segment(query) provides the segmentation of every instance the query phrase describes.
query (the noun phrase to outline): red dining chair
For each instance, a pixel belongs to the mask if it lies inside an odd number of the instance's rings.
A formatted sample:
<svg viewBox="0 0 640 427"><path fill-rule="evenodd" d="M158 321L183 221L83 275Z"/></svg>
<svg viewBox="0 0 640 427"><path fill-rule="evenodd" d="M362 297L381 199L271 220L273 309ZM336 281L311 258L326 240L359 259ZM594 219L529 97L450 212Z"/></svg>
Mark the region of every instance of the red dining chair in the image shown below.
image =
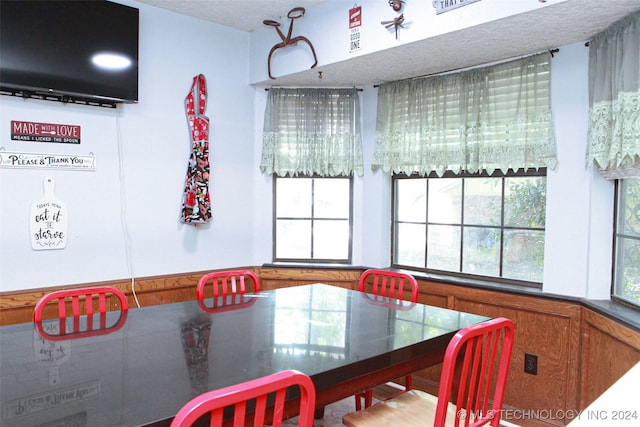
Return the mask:
<svg viewBox="0 0 640 427"><path fill-rule="evenodd" d="M431 425L438 427L461 425L475 427L487 425L498 427L500 423L501 413L514 339L514 327L511 320L504 318L497 318L463 328L453 337L446 349L437 397L418 390L411 390L391 399L379 402L364 410L347 414L343 418L344 425L351 427L413 427L417 425Z"/></svg>
<svg viewBox="0 0 640 427"><path fill-rule="evenodd" d="M35 306L34 313L34 320L37 330L44 339L55 340L65 339L69 337L77 338L112 332L122 327L126 319L128 310L128 302L126 296L119 289L108 286L98 286L100 287L79 288L54 291L42 297ZM57 317L59 321L59 330L57 334L51 334L47 332L42 323L45 316L45 312L49 312L47 306L54 301L57 308ZM120 310L120 318L112 325L107 325L107 300L115 297L119 301L115 306ZM80 317L86 314L86 326L81 326ZM72 318L71 330L67 331L67 318ZM94 318L96 314L100 315L98 324L94 324Z"/></svg>
<svg viewBox="0 0 640 427"><path fill-rule="evenodd" d="M403 300L406 291L411 293L410 302L416 303L418 299L418 285L416 280L412 275L404 273L386 270L376 269L368 269L359 277L358 288L359 291L371 294L380 299L389 299L394 301ZM357 411L371 406L373 398L373 390L370 389L355 395L355 406ZM413 389L412 379L412 375L405 376L405 391Z"/></svg>
<svg viewBox="0 0 640 427"><path fill-rule="evenodd" d="M222 426L224 408L231 408L233 427L243 427L250 425L257 427L263 427L267 423L274 427L282 426L284 406L287 390L296 386L299 390L298 427L313 427L316 394L314 383L307 375L295 370L286 370L257 379L207 392L196 397L184 405L174 418L170 427L189 427L202 417L210 414L209 426L214 427ZM273 406L268 405L268 398L275 397ZM253 413L247 413L247 406L253 408ZM273 415L271 420L268 415L268 410ZM248 400L256 405L247 404ZM249 422L253 416L253 423Z"/></svg>
<svg viewBox="0 0 640 427"><path fill-rule="evenodd" d="M404 293L408 291L411 292L410 302L417 302L418 296L418 285L416 279L410 274L386 270L374 269L368 269L360 276L357 289L361 292L365 292L382 297L394 299L404 299Z"/></svg>
<svg viewBox="0 0 640 427"><path fill-rule="evenodd" d="M229 296L233 298L239 295L241 296L248 292L260 292L260 281L257 275L252 270L230 270L226 271L219 271L208 273L201 277L197 285L197 300L201 301L205 299L205 295L209 295L207 289L212 288L211 294L215 300L222 296L225 300Z"/></svg>

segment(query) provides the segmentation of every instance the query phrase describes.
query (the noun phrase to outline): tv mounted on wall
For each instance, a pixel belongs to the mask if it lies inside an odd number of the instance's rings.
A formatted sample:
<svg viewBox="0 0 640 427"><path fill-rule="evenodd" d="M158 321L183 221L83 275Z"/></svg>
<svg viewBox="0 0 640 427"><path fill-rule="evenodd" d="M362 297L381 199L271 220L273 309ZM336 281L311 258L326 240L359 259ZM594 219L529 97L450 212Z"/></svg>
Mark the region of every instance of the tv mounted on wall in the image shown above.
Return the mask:
<svg viewBox="0 0 640 427"><path fill-rule="evenodd" d="M0 1L0 90L2 94L59 101L114 106L118 103L138 103L138 59L139 9L103 0L81 1L50 0L46 1Z"/></svg>

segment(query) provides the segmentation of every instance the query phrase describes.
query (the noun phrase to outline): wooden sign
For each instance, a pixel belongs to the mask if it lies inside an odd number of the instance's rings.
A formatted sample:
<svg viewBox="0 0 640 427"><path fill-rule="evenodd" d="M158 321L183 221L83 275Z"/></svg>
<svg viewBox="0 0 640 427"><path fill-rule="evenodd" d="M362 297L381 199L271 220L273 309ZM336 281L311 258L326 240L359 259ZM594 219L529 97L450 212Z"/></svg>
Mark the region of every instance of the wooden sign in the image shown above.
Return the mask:
<svg viewBox="0 0 640 427"><path fill-rule="evenodd" d="M56 124L20 121L15 121L11 120L11 139L19 141L49 142L54 143L63 143L80 144L81 138L81 127L76 125Z"/></svg>
<svg viewBox="0 0 640 427"><path fill-rule="evenodd" d="M436 8L436 14L440 14L446 12L474 3L481 0L433 0L433 7Z"/></svg>
<svg viewBox="0 0 640 427"><path fill-rule="evenodd" d="M91 155L87 156L59 154L46 154L28 153L0 151L0 167L9 168L24 168L47 169L59 169L72 170L95 171L96 165L96 161L95 156Z"/></svg>
<svg viewBox="0 0 640 427"><path fill-rule="evenodd" d="M30 231L32 246L33 250L41 250L64 249L66 245L67 239L68 218L66 206L62 201L56 199L53 193L55 181L50 176L44 179L44 198L32 204L30 212Z"/></svg>

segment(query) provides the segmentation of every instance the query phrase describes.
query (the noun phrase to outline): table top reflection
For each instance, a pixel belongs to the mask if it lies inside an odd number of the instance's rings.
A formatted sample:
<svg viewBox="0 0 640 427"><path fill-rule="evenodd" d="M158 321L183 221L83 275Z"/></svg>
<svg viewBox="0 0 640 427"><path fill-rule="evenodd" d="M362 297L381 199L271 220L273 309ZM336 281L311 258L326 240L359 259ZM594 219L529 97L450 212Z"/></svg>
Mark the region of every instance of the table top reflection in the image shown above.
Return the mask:
<svg viewBox="0 0 640 427"><path fill-rule="evenodd" d="M47 340L42 338L32 323L0 327L0 396L3 426L110 426L167 425L171 418L188 400L206 391L242 382L286 369L297 369L312 377L317 390L318 407L438 362L450 338L462 327L484 321L486 317L407 302L397 304L355 291L322 284L312 284L250 294L230 305L209 299L201 303L194 301L130 309L124 325L109 334L65 340Z"/></svg>

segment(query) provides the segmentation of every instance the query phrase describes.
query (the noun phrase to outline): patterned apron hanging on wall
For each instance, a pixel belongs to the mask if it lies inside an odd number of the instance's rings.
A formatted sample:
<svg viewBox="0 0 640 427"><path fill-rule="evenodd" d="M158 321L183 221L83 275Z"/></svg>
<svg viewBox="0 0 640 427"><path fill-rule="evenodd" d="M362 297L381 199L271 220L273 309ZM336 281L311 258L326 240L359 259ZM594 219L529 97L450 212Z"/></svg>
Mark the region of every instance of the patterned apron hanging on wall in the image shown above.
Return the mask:
<svg viewBox="0 0 640 427"><path fill-rule="evenodd" d="M208 135L209 129L209 119L204 114L206 106L206 84L204 75L200 74L194 77L190 91L185 100L187 117L190 130L191 152L188 165L185 183L185 189L182 202L182 222L195 224L208 222L211 218L211 203L209 189L210 168Z"/></svg>

